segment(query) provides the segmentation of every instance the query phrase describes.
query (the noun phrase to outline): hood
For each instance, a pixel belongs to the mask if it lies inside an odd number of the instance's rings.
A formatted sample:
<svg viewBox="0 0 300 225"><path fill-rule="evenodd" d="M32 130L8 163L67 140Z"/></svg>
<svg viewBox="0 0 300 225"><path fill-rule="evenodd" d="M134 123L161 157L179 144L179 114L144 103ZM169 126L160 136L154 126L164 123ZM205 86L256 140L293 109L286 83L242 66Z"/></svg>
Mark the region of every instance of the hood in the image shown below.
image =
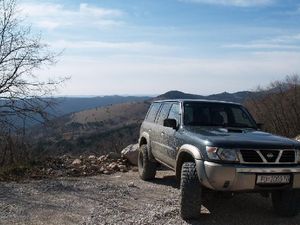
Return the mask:
<svg viewBox="0 0 300 225"><path fill-rule="evenodd" d="M243 129L239 128L230 128L208 127L186 127L186 132L187 130L189 136L194 136L194 138L199 138L203 141L206 141L208 145L219 147L242 148L269 149L300 149L300 143L294 140L287 138L256 130L247 128Z"/></svg>

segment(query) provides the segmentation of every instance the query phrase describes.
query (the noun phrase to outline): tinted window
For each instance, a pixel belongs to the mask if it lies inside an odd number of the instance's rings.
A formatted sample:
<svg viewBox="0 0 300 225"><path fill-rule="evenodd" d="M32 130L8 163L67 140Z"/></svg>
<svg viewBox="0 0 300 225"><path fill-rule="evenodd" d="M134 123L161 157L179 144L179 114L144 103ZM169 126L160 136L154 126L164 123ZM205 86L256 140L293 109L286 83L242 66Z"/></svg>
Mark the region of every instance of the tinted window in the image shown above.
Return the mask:
<svg viewBox="0 0 300 225"><path fill-rule="evenodd" d="M168 118L171 119L175 119L177 122L177 124L180 124L180 108L179 103L176 103L172 104L172 106L170 110Z"/></svg>
<svg viewBox="0 0 300 225"><path fill-rule="evenodd" d="M158 111L161 105L161 103L153 103L151 106L147 115L146 121L153 122L154 122Z"/></svg>
<svg viewBox="0 0 300 225"><path fill-rule="evenodd" d="M157 122L158 124L163 125L163 121L168 117L169 112L172 105L172 103L164 103L160 112L159 115Z"/></svg>
<svg viewBox="0 0 300 225"><path fill-rule="evenodd" d="M256 128L256 125L253 119L247 112L244 108L238 105L231 104L213 103L190 102L184 104L184 124L192 126L214 126L237 127L241 128L246 127Z"/></svg>

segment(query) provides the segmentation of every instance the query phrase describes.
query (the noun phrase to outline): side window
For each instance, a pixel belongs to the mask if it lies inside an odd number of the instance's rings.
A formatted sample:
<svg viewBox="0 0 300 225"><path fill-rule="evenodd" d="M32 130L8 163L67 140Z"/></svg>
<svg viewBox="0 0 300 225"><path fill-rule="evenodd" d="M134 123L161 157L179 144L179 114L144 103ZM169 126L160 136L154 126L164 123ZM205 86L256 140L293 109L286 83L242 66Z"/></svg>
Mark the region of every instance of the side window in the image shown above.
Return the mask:
<svg viewBox="0 0 300 225"><path fill-rule="evenodd" d="M165 102L167 103L164 103L160 112L159 115L157 122L158 124L163 125L163 121L168 117L169 112L172 105L172 103Z"/></svg>
<svg viewBox="0 0 300 225"><path fill-rule="evenodd" d="M173 103L168 116L168 119L175 119L177 123L177 125L180 124L180 108L179 103Z"/></svg>
<svg viewBox="0 0 300 225"><path fill-rule="evenodd" d="M161 103L153 103L151 106L147 115L146 121L150 122L154 122L159 109L161 105Z"/></svg>

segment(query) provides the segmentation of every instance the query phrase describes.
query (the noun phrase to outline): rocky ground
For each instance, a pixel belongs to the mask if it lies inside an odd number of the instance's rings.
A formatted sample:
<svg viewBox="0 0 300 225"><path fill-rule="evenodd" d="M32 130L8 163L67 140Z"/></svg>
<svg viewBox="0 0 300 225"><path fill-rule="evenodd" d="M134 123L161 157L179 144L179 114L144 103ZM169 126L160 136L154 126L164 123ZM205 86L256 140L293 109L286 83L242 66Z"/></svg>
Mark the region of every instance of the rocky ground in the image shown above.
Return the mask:
<svg viewBox="0 0 300 225"><path fill-rule="evenodd" d="M270 200L255 194L242 194L230 199L225 199L218 196L208 198L203 205L201 221L183 221L179 215L179 190L172 172L164 170L158 172L157 178L150 183L139 180L137 172L130 171L126 173L119 172L109 175L101 175L89 177L62 177L50 179L15 182L0 182L0 223L5 225L14 224L55 224L59 225L66 224L79 224L83 225L102 224L201 224L235 225L233 224L253 225L257 224L288 225L300 224L300 216L292 218L281 218L273 213Z"/></svg>
<svg viewBox="0 0 300 225"><path fill-rule="evenodd" d="M129 170L136 169L125 157L117 153L112 152L106 155L97 156L95 155L84 155L77 157L66 155L55 157L47 158L30 165L15 166L11 168L5 169L0 169L0 181L17 181L27 179L40 179L60 177L70 177L91 176L95 175L104 174L109 175L118 172L128 172Z"/></svg>

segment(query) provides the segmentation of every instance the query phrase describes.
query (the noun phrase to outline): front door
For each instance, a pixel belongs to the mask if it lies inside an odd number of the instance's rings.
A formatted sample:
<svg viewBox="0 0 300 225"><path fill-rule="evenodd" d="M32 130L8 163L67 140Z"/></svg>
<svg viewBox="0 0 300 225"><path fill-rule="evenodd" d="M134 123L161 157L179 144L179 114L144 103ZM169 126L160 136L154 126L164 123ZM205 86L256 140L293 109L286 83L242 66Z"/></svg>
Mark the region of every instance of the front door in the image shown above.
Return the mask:
<svg viewBox="0 0 300 225"><path fill-rule="evenodd" d="M176 159L177 149L179 146L177 135L179 135L176 129L171 128L167 127L163 127L163 131L161 133L162 137L162 145L164 149L163 151L164 155L164 159L167 164L174 168L176 163ZM180 124L180 104L176 102L177 103L173 103L167 117L169 119L175 119L177 123L177 128L179 128Z"/></svg>

